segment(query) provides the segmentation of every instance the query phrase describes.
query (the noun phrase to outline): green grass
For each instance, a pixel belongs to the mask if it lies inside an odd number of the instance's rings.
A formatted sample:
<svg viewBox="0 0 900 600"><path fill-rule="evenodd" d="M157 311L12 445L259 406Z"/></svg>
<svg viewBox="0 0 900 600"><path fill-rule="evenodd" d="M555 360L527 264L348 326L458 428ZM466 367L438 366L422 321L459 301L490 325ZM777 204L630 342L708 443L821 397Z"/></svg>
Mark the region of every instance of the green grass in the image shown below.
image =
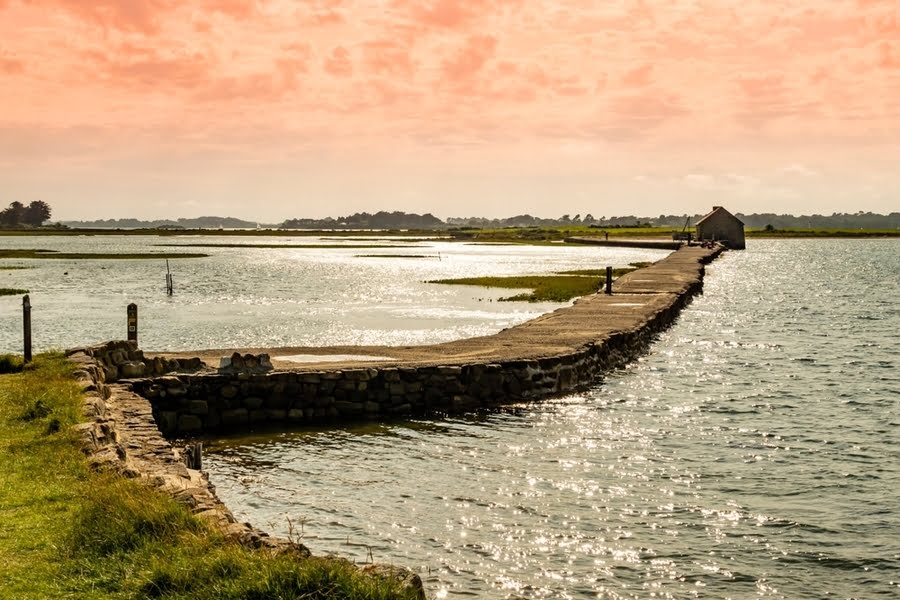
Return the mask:
<svg viewBox="0 0 900 600"><path fill-rule="evenodd" d="M7 266L0 266L0 271L26 270L34 268L35 267L25 266L11 266L5 265Z"/></svg>
<svg viewBox="0 0 900 600"><path fill-rule="evenodd" d="M29 290L24 289L8 288L0 288L0 296L20 295L29 293Z"/></svg>
<svg viewBox="0 0 900 600"><path fill-rule="evenodd" d="M567 271L552 275L495 276L434 280L427 282L432 283L514 289L526 289L531 291L500 299L500 301L555 302L566 302L574 298L595 293L605 284L605 269L601 270L585 270ZM614 279L634 269L633 268L617 268L613 270Z"/></svg>
<svg viewBox="0 0 900 600"><path fill-rule="evenodd" d="M535 245L558 243L569 237L594 237L604 239L607 233L610 239L635 237L648 238L664 238L671 241L672 234L681 230L677 228L665 227L623 227L603 229L580 225L570 226L540 227L506 228L463 228L450 230L448 233L458 240L474 241L481 243L513 243Z"/></svg>
<svg viewBox="0 0 900 600"><path fill-rule="evenodd" d="M409 243L401 244L250 244L228 243L190 243L188 244L157 244L157 246L174 247L192 247L215 248L252 248L275 249L341 249L345 248L354 249L371 249L400 248L417 247Z"/></svg>
<svg viewBox="0 0 900 600"><path fill-rule="evenodd" d="M207 257L207 254L195 253L68 253L42 249L5 249L0 251L0 258L31 259L164 259L197 258Z"/></svg>
<svg viewBox="0 0 900 600"><path fill-rule="evenodd" d="M0 356L0 374L4 374L20 372L23 367L23 359L15 355L5 354Z"/></svg>
<svg viewBox="0 0 900 600"><path fill-rule="evenodd" d="M365 576L345 560L327 558L301 559L289 556L275 556L229 542L168 497L109 472L95 472L89 469L71 425L79 420L80 391L71 379L72 366L60 354L40 355L19 373L0 375L0 532L0 597L27 600L74 598L91 600L160 598L165 600L312 599L410 599L390 583Z"/></svg>

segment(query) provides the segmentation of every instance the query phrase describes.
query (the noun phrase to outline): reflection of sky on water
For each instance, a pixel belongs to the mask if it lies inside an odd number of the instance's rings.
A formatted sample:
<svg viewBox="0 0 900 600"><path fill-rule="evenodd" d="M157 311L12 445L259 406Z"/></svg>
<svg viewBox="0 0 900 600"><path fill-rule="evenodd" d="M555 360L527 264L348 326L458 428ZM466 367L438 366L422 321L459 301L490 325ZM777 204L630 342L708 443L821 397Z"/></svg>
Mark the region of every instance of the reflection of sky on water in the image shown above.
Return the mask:
<svg viewBox="0 0 900 600"><path fill-rule="evenodd" d="M657 259L665 255L663 251L572 246L477 245L443 242L420 242L414 251L398 239L396 248L378 248L377 254L433 254L426 259L359 257L360 249L282 248L185 248L184 252L204 252L209 258L168 261L174 275L175 297L165 296L165 260L1 260L4 265L28 265L36 268L18 271L0 271L0 287L25 288L31 290L35 349L63 348L125 336L125 306L132 301L139 305L141 347L147 350L177 350L240 346L403 345L431 343L486 334L524 321L555 308L557 304L500 303L495 300L511 294L508 290L426 284L427 279L551 272L570 269L624 266L631 262ZM39 248L70 252L178 252L178 248L156 246L160 244L224 243L321 244L320 238L272 238L238 239L226 237L80 236L76 237L0 237L0 248ZM20 297L0 298L4 318L0 327L0 351L21 351Z"/></svg>

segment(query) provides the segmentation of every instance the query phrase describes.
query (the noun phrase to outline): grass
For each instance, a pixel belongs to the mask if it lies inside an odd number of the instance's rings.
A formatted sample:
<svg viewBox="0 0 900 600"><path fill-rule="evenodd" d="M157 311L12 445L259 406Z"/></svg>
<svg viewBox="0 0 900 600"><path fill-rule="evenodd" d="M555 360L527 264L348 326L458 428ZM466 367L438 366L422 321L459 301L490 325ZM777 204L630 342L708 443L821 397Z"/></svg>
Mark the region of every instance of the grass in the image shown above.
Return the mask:
<svg viewBox="0 0 900 600"><path fill-rule="evenodd" d="M207 254L195 253L68 253L42 249L5 249L0 251L0 258L31 259L164 259L197 258L207 257Z"/></svg>
<svg viewBox="0 0 900 600"><path fill-rule="evenodd" d="M466 228L452 229L448 233L458 240L472 241L482 243L511 243L535 245L542 245L561 242L568 237L591 237L604 238L607 233L610 239L635 237L648 238L664 238L671 241L672 234L680 230L680 228L662 227L612 227L607 229L597 228L581 225L540 227L506 228Z"/></svg>
<svg viewBox="0 0 900 600"><path fill-rule="evenodd" d="M15 266L3 265L5 266L0 266L0 271L26 270L31 269L34 267L24 266Z"/></svg>
<svg viewBox="0 0 900 600"><path fill-rule="evenodd" d="M595 293L605 284L605 270L591 270L566 271L551 275L495 276L434 280L427 282L454 285L467 285L511 289L527 289L531 291L500 299L499 301L566 302L574 298ZM614 278L634 269L630 267L613 269Z"/></svg>
<svg viewBox="0 0 900 600"><path fill-rule="evenodd" d="M0 296L5 296L20 295L29 293L29 290L12 288L0 288Z"/></svg>
<svg viewBox="0 0 900 600"><path fill-rule="evenodd" d="M89 470L72 426L79 420L80 391L71 379L72 366L59 354L40 355L18 373L0 375L0 454L4 466L0 471L0 597L27 600L74 598L91 600L160 598L164 600L313 599L401 599L414 597L396 590L392 583L367 577L345 560L326 558L301 559L248 549L226 540L170 498L116 474Z"/></svg>
<svg viewBox="0 0 900 600"><path fill-rule="evenodd" d="M157 246L176 247L230 248L257 248L280 249L341 249L345 248L356 249L371 249L394 248L417 247L411 244L313 244L249 244L227 243L191 243L189 244L157 244Z"/></svg>

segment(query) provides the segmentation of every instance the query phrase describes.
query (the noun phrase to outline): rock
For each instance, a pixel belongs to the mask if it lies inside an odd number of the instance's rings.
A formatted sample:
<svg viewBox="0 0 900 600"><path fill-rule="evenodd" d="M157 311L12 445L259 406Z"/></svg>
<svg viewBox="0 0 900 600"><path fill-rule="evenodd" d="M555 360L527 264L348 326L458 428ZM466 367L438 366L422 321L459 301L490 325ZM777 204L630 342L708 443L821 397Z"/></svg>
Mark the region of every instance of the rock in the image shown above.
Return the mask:
<svg viewBox="0 0 900 600"><path fill-rule="evenodd" d="M203 422L201 418L195 415L189 415L183 414L178 419L178 430L181 432L194 432L202 430L203 426Z"/></svg>
<svg viewBox="0 0 900 600"><path fill-rule="evenodd" d="M146 365L142 362L133 361L131 362L126 362L120 365L118 371L119 377L127 379L138 378L144 377L146 373Z"/></svg>

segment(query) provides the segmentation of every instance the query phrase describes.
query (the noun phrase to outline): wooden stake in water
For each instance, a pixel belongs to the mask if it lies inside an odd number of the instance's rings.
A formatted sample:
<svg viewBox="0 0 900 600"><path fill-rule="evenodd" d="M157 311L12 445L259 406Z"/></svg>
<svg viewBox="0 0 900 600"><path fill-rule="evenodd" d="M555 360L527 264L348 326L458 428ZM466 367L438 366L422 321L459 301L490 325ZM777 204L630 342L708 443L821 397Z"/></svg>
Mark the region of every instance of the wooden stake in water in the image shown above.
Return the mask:
<svg viewBox="0 0 900 600"><path fill-rule="evenodd" d="M31 310L30 297L26 294L23 298L23 332L24 344L23 359L26 364L32 361L32 339L31 316Z"/></svg>
<svg viewBox="0 0 900 600"><path fill-rule="evenodd" d="M166 281L166 285L167 295L172 296L173 294L173 277L170 271L169 266L169 262L167 258L166 263L167 268Z"/></svg>
<svg viewBox="0 0 900 600"><path fill-rule="evenodd" d="M127 306L127 340L137 343L138 339L138 308L136 304L132 303Z"/></svg>

